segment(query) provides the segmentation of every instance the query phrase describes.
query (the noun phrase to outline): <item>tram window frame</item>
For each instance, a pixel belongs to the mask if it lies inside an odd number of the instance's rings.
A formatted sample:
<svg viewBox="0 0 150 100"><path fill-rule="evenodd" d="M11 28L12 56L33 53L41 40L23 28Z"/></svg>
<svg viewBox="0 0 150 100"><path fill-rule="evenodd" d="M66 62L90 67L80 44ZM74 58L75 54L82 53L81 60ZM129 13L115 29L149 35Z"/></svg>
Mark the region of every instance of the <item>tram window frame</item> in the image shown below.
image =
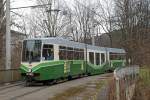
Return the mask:
<svg viewBox="0 0 150 100"><path fill-rule="evenodd" d="M50 44L43 44L42 51L42 60L46 61L50 60L54 60L54 45ZM45 53L47 49L47 53L49 52L49 54L46 54ZM50 51L48 51L49 49ZM45 47L44 48L44 46L45 46ZM46 57L46 55L47 55L47 56Z"/></svg>
<svg viewBox="0 0 150 100"><path fill-rule="evenodd" d="M100 53L95 53L95 55L96 65L100 65Z"/></svg>
<svg viewBox="0 0 150 100"><path fill-rule="evenodd" d="M89 52L89 62L92 64L94 64L94 59L95 61L94 56L94 52Z"/></svg>

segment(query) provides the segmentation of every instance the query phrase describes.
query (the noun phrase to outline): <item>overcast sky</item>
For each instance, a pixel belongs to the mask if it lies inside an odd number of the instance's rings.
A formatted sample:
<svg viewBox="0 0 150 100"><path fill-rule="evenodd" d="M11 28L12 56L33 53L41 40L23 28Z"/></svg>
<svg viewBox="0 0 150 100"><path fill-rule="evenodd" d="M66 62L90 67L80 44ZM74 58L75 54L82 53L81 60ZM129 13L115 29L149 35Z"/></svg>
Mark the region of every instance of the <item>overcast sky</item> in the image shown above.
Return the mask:
<svg viewBox="0 0 150 100"><path fill-rule="evenodd" d="M11 8L24 7L28 6L32 6L36 5L36 0L10 0L11 4ZM18 13L16 14L21 14L25 16L26 15L30 15L32 10L33 9L27 8L29 9L18 9L20 10L16 9L18 10L14 10L12 11ZM74 0L65 0L68 5L71 6L71 4L72 4ZM21 17L18 17L17 21L19 22L19 18ZM18 30L17 29L13 27L14 30ZM13 14L14 14L14 13L13 12Z"/></svg>
<svg viewBox="0 0 150 100"><path fill-rule="evenodd" d="M19 7L30 6L36 5L36 0L10 0L11 2L11 8L15 8ZM68 3L70 6L72 4L74 0L65 0L67 4ZM23 13L29 13L30 12L30 8L28 9L21 9L25 12Z"/></svg>
<svg viewBox="0 0 150 100"><path fill-rule="evenodd" d="M30 6L35 4L36 0L11 0L11 6L14 7L19 7L26 6ZM64 0L69 4L73 2L73 0L72 0Z"/></svg>
<svg viewBox="0 0 150 100"><path fill-rule="evenodd" d="M10 0L11 2L11 8L23 7L36 5L36 0ZM20 13L23 15L27 15L25 14L30 15L31 13L31 9L30 8L26 9L15 10L12 12L15 12L19 14ZM72 6L74 0L65 0L68 5L71 6ZM94 0L93 0L91 1L96 1Z"/></svg>
<svg viewBox="0 0 150 100"><path fill-rule="evenodd" d="M11 6L14 7L15 7L28 6L33 5L35 1L36 0L11 0Z"/></svg>

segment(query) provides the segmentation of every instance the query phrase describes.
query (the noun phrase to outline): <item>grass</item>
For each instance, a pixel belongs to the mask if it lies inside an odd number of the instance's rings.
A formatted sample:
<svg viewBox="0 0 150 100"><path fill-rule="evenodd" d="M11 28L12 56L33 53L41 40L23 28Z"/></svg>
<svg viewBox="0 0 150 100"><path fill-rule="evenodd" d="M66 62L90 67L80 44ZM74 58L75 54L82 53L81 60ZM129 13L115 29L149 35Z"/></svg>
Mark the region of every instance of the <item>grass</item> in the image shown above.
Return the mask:
<svg viewBox="0 0 150 100"><path fill-rule="evenodd" d="M103 87L107 82L107 80L97 80L97 81L86 83L88 84L78 86L76 87L72 87L68 89L63 92L56 95L52 98L49 98L49 100L75 100L73 99L77 100L75 99L80 100L88 100L92 98L92 100L95 100L97 96L97 95L100 91L101 87Z"/></svg>
<svg viewBox="0 0 150 100"><path fill-rule="evenodd" d="M135 94L133 98L133 100L150 100L150 68L146 67L145 68L141 68L140 71L140 77L138 82L136 86Z"/></svg>
<svg viewBox="0 0 150 100"><path fill-rule="evenodd" d="M140 78L145 85L150 85L150 68L146 67L147 68L141 68L140 71Z"/></svg>
<svg viewBox="0 0 150 100"><path fill-rule="evenodd" d="M81 86L77 87L72 87L68 89L62 93L56 95L52 98L48 99L51 100L67 100L67 98L77 94L77 93L82 92L86 89L85 88L84 86Z"/></svg>

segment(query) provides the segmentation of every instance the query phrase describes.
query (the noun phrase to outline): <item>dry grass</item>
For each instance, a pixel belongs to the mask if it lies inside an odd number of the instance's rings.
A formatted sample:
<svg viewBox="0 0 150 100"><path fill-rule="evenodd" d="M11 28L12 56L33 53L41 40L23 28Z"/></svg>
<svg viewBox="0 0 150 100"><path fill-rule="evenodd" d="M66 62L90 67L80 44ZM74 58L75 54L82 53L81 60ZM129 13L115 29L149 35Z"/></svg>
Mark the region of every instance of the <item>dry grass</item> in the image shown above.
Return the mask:
<svg viewBox="0 0 150 100"><path fill-rule="evenodd" d="M97 80L99 81L90 82L84 85L78 86L79 87L74 87L70 88L63 92L54 96L53 98L49 98L49 100L92 100L90 99L94 100L96 99L98 94L100 91L101 87L102 87L108 82L105 80Z"/></svg>
<svg viewBox="0 0 150 100"><path fill-rule="evenodd" d="M135 94L133 100L150 100L150 68L142 68L140 71L140 78L137 84Z"/></svg>
<svg viewBox="0 0 150 100"><path fill-rule="evenodd" d="M136 88L136 92L133 98L133 100L150 100L150 86L149 85L145 85L143 81L141 80L140 80L137 85Z"/></svg>
<svg viewBox="0 0 150 100"><path fill-rule="evenodd" d="M116 84L114 79L112 79L109 83L108 98L108 100L116 100Z"/></svg>

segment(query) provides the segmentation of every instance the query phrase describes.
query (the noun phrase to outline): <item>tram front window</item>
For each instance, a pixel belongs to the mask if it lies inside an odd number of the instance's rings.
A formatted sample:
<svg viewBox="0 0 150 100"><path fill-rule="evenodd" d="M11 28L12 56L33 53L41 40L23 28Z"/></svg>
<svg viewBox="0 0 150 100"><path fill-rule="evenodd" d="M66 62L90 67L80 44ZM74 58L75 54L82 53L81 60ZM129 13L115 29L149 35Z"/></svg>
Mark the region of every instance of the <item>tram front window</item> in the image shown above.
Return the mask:
<svg viewBox="0 0 150 100"><path fill-rule="evenodd" d="M41 41L39 40L26 40L23 42L23 46L22 61L25 62L30 62L28 63L35 62L39 62L41 59Z"/></svg>

